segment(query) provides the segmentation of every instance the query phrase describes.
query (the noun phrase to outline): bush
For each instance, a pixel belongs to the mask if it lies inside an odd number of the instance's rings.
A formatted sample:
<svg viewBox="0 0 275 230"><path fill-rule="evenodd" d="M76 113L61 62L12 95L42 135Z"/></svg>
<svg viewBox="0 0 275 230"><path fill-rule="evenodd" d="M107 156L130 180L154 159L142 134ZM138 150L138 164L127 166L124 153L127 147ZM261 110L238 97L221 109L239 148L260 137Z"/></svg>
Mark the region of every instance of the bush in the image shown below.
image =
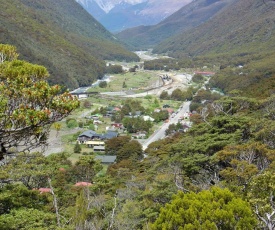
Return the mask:
<svg viewBox="0 0 275 230"><path fill-rule="evenodd" d="M192 77L192 81L196 83L203 83L204 81L204 77L200 74L196 74Z"/></svg>
<svg viewBox="0 0 275 230"><path fill-rule="evenodd" d="M77 142L74 147L74 153L81 153L81 147L79 143Z"/></svg>
<svg viewBox="0 0 275 230"><path fill-rule="evenodd" d="M102 81L99 83L99 87L102 88L106 88L107 86L107 82L106 81Z"/></svg>
<svg viewBox="0 0 275 230"><path fill-rule="evenodd" d="M167 91L162 91L162 93L160 95L160 99L165 99L163 100L168 99L169 99L169 95Z"/></svg>
<svg viewBox="0 0 275 230"><path fill-rule="evenodd" d="M110 66L106 67L106 72L112 74L117 74L122 73L124 72L122 66L120 65L108 65Z"/></svg>
<svg viewBox="0 0 275 230"><path fill-rule="evenodd" d="M91 102L90 102L87 100L86 99L83 103L83 107L87 108L91 108L92 105Z"/></svg>
<svg viewBox="0 0 275 230"><path fill-rule="evenodd" d="M67 123L67 127L70 128L74 128L78 127L78 122L74 119L71 120Z"/></svg>
<svg viewBox="0 0 275 230"><path fill-rule="evenodd" d="M78 126L79 128L83 128L84 126L84 122L78 122Z"/></svg>

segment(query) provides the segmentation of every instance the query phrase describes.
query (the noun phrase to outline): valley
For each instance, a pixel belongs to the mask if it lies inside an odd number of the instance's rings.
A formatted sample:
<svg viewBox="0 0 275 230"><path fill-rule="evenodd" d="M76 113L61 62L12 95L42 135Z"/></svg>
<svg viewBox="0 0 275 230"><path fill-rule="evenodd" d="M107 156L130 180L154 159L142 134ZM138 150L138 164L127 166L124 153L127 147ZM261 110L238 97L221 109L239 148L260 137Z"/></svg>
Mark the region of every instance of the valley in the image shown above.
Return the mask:
<svg viewBox="0 0 275 230"><path fill-rule="evenodd" d="M0 229L10 230L27 229L132 230L216 229L221 230L242 229L251 230L260 229L275 230L275 225L275 80L274 53L275 27L274 0L196 0L192 1L142 0L68 0L64 1L48 0L18 0L8 1L0 0L1 5L0 20ZM119 31L138 22L141 26L130 28L114 35L82 7L93 9L98 16L103 16L108 23L117 26L111 31ZM143 25L139 19L155 23L151 13L157 14L159 22L154 25ZM170 8L179 4L185 5L170 15Z"/></svg>
<svg viewBox="0 0 275 230"><path fill-rule="evenodd" d="M187 90L191 83L192 75L190 72L185 74L181 71L164 72L160 71L137 70L138 78L145 79L144 75L149 73L154 76L155 81L150 80L150 85L143 87L143 92L139 92L135 93L134 90L130 90L121 88L119 91L105 92L98 92L97 97L108 98L106 103L100 104L100 106L107 106L114 103L116 101L125 100L125 98L131 98L135 99L148 97L159 98L160 95L164 90L170 94L176 89ZM157 126L152 134L146 139L140 139L139 141L142 145L144 151L150 143L166 137L165 132L169 125L178 123L181 117L185 117L188 112L189 114L189 108L190 102L185 102L182 104L178 102L177 106L173 109L177 112L170 116L167 122ZM62 136L74 135L75 134L86 129L77 128L68 130L63 124L61 129L57 131L53 129L50 133L47 147L45 151L45 155L64 151L67 144L62 141ZM119 76L107 76L103 79L93 83L91 87L82 87L74 90L72 93L81 93L85 96L85 93L90 91L94 92L97 87L98 90L98 83L105 80L110 84L114 84L118 77ZM163 56L154 55L149 51L140 51L135 53L137 53L141 59L141 62L135 63L131 63L132 66L141 65L144 60L154 60L159 58L163 58ZM70 116L80 120L91 114L94 109L85 110L77 114L73 114ZM169 80L163 80L163 76L169 76ZM89 97L80 100L90 100L93 94ZM143 85L147 85L149 82L144 81ZM191 126L187 120L186 125ZM128 68L128 64L123 67ZM69 145L74 145L74 141ZM123 64L119 62L119 64ZM106 90L108 90L107 86Z"/></svg>

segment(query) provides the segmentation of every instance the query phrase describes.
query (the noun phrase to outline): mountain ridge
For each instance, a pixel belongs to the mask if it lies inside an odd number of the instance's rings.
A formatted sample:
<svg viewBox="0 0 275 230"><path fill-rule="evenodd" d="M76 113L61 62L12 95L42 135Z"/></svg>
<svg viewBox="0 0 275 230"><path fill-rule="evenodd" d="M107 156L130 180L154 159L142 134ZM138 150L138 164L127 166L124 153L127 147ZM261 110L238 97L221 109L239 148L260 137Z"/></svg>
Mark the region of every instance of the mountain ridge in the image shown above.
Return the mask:
<svg viewBox="0 0 275 230"><path fill-rule="evenodd" d="M230 4L236 0L196 0L184 6L180 9L156 25L150 26L142 26L129 29L116 34L116 36L125 42L133 49L136 47L138 49L144 49L151 48L164 40L169 38L174 35L181 33L189 29L193 29L208 20L220 11L225 7Z"/></svg>
<svg viewBox="0 0 275 230"><path fill-rule="evenodd" d="M43 65L47 67L51 75L48 81L52 84L58 83L67 87L72 88L91 84L95 80L104 76L105 66L104 60L139 60L136 55L126 50L117 39L90 15L78 4L73 0L65 1L67 2L50 0L46 1L39 0L35 1L27 0L17 0L10 2L0 0L2 9L0 15L0 26L1 24L0 39L0 43L7 43L16 46L18 51L24 59L34 63Z"/></svg>
<svg viewBox="0 0 275 230"><path fill-rule="evenodd" d="M200 55L208 53L242 52L269 51L271 47L274 47L275 35L274 37L275 27L274 22L275 18L272 9L268 4L260 0L256 1L249 0L243 1L238 0L233 2L223 13L217 15L202 25L197 27L196 30L190 30L186 33L182 33L161 43L153 49L155 53L181 53L179 52L186 53L193 55Z"/></svg>

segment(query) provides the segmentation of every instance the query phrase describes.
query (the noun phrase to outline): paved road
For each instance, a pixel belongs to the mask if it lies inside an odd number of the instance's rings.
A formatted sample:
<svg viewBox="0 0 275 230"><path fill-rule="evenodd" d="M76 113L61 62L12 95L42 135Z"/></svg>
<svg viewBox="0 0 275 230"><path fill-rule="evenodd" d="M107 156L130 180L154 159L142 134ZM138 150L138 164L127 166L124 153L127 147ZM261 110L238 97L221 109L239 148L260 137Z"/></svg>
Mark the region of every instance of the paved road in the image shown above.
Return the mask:
<svg viewBox="0 0 275 230"><path fill-rule="evenodd" d="M154 134L153 134L147 139L145 141L142 145L143 146L143 150L145 150L148 146L150 144L153 142L157 141L157 140L165 138L165 131L169 126L170 124L174 124L178 123L178 119L183 116L185 115L185 113L189 112L189 106L191 102L189 101L183 103L181 108L177 114L172 118L170 118L168 123L164 123L158 130L156 130Z"/></svg>

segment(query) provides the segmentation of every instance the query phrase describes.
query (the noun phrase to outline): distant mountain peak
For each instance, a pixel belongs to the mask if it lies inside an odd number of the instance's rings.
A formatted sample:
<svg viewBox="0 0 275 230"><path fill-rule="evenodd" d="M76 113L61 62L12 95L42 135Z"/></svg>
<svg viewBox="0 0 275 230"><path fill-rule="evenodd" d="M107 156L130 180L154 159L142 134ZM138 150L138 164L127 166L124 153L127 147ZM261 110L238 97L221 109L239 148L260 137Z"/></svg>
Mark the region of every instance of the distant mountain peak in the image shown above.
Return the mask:
<svg viewBox="0 0 275 230"><path fill-rule="evenodd" d="M86 7L90 6L89 5L89 3L94 2L106 13L108 13L117 5L119 5L125 3L132 5L134 5L142 3L148 1L146 0L110 0L112 1L108 0L76 0L77 2Z"/></svg>
<svg viewBox="0 0 275 230"><path fill-rule="evenodd" d="M191 2L193 0L74 0L81 5L95 18L101 23L104 27L113 32L121 31L121 30L142 25L151 25L159 23L162 20L181 8L183 6Z"/></svg>

